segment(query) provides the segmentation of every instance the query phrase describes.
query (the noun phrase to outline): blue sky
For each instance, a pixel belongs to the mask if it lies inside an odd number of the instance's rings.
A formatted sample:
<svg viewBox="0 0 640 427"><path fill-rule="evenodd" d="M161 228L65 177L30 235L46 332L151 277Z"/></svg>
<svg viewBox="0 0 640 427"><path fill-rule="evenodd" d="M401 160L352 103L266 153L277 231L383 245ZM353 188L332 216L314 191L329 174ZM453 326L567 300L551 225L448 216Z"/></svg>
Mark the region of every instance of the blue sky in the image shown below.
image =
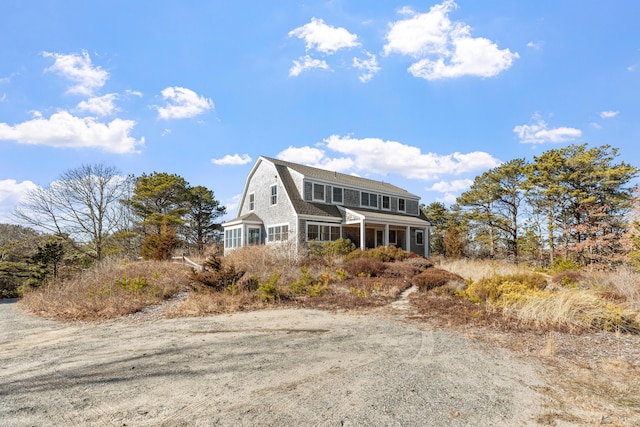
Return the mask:
<svg viewBox="0 0 640 427"><path fill-rule="evenodd" d="M640 107L640 3L634 0L480 1L248 1L20 1L2 2L0 10L0 222L11 222L9 215L28 189L51 184L64 170L98 162L117 167L123 174L166 172L182 176L191 184L208 186L234 217L247 173L260 154L390 182L421 196L425 205L434 201L452 202L478 174L516 157L532 158L547 150L572 144L611 145L621 150L621 159L639 167Z"/></svg>

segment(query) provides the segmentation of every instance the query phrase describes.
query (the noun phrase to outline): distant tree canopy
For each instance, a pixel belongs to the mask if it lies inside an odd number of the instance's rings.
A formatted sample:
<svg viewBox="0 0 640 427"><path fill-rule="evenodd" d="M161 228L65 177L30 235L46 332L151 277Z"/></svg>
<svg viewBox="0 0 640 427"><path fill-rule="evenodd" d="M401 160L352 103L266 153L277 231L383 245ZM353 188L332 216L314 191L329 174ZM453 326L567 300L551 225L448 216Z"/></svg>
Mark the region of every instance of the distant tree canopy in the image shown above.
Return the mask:
<svg viewBox="0 0 640 427"><path fill-rule="evenodd" d="M630 182L638 173L638 169L624 162L614 163L619 154L618 150L608 145L590 148L583 144L550 150L537 157L530 163L522 159L515 159L490 170L477 177L469 190L456 199L469 225L469 238L474 244L476 255L486 254L491 257L502 256L518 260L523 249L528 256L540 256L546 246L549 263L559 254L582 264L610 264L622 261L624 253L622 240L628 226L625 217L632 205Z"/></svg>

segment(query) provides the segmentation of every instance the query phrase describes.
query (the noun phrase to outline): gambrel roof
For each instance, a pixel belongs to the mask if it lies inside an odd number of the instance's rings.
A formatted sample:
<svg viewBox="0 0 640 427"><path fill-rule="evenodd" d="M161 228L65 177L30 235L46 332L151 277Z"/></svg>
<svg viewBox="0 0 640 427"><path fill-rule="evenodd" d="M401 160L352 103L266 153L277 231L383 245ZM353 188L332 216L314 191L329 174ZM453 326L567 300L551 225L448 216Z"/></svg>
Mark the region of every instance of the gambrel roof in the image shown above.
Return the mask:
<svg viewBox="0 0 640 427"><path fill-rule="evenodd" d="M419 196L410 193L404 189L382 181L373 180L346 174L294 163L262 156L261 157L277 166L282 166L295 171L306 177L313 178L321 181L365 189L368 189L373 191L393 194L402 197L406 197L419 199Z"/></svg>

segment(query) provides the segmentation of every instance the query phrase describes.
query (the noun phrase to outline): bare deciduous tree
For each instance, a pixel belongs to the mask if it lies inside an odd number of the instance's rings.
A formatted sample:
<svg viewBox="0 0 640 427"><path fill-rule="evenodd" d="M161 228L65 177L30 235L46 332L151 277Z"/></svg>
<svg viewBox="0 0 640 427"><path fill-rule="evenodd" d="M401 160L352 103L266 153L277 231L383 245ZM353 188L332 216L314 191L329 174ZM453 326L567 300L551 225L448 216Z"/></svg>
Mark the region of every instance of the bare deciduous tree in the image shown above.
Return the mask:
<svg viewBox="0 0 640 427"><path fill-rule="evenodd" d="M99 164L92 164L65 171L59 179L46 188L38 187L27 194L26 201L16 210L15 215L21 222L64 238L78 250L99 261L103 258L106 238L120 229L124 218L124 206L119 202L128 196L130 178L120 175L116 168Z"/></svg>

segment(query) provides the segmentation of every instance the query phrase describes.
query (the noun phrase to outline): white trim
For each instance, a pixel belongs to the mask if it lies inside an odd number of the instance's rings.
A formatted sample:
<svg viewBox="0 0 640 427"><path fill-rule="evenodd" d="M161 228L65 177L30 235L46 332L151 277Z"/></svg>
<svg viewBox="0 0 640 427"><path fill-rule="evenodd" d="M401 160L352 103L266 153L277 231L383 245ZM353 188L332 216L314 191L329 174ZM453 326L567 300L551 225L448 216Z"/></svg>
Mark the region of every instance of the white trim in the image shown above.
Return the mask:
<svg viewBox="0 0 640 427"><path fill-rule="evenodd" d="M386 211L390 211L391 209L391 197L387 195L381 195L381 204L380 209ZM384 200L386 197L388 202L386 209L384 206Z"/></svg>
<svg viewBox="0 0 640 427"><path fill-rule="evenodd" d="M419 246L424 246L424 230L423 230L417 229L419 230L415 230L415 237L416 245ZM421 236L422 243L419 243L418 241L418 237L419 233Z"/></svg>
<svg viewBox="0 0 640 427"><path fill-rule="evenodd" d="M250 192L252 193L248 193L248 211L250 212L254 212L255 210L255 192ZM253 196L253 201L252 199Z"/></svg>
<svg viewBox="0 0 640 427"><path fill-rule="evenodd" d="M311 198L313 202L321 202L326 203L326 190L327 186L324 184L320 184L315 182L311 182L312 185ZM318 186L322 186L323 188L323 198L316 198L315 192L315 188L316 184Z"/></svg>
<svg viewBox="0 0 640 427"><path fill-rule="evenodd" d="M266 237L265 242L266 244L270 244L288 241L291 237L289 231L289 229L290 223L286 222L287 223L281 223L265 226L266 232ZM288 227L287 228L287 239L283 239L270 241L269 238L269 229L272 228L278 227L282 227L284 226ZM274 232L275 234L275 229Z"/></svg>
<svg viewBox="0 0 640 427"><path fill-rule="evenodd" d="M332 240L309 239L308 226L316 226L320 227L321 226L334 227L339 228L339 234L338 238L341 238L343 235L343 229L341 224L339 223L323 222L307 221L305 225L306 229L305 230L305 241L307 242L315 240L321 242L330 241L334 241ZM318 233L320 236L320 229L318 229ZM329 230L329 231L331 235L331 230Z"/></svg>
<svg viewBox="0 0 640 427"><path fill-rule="evenodd" d="M406 213L406 208L407 200L408 199L399 197L397 202L398 204L398 212L402 212ZM404 202L404 209L400 209L400 200L403 200Z"/></svg>
<svg viewBox="0 0 640 427"><path fill-rule="evenodd" d="M331 186L331 198L332 204L336 204L343 205L344 203L344 187L340 186ZM339 202L334 199L334 191L335 189L339 189L341 194L341 199Z"/></svg>
<svg viewBox="0 0 640 427"><path fill-rule="evenodd" d="M247 225L246 228L247 232L246 233L246 239L247 239L246 243L247 245L251 245L253 244L258 245L262 243L262 227L258 226L253 226ZM252 243L249 241L251 234L251 230L258 230L258 242L256 243Z"/></svg>
<svg viewBox="0 0 640 427"><path fill-rule="evenodd" d="M279 194L278 187L278 183L276 183L269 186L269 206L276 206L278 203L278 192ZM274 195L273 190L274 186L276 190L276 191ZM273 203L273 199L275 195L275 203Z"/></svg>

